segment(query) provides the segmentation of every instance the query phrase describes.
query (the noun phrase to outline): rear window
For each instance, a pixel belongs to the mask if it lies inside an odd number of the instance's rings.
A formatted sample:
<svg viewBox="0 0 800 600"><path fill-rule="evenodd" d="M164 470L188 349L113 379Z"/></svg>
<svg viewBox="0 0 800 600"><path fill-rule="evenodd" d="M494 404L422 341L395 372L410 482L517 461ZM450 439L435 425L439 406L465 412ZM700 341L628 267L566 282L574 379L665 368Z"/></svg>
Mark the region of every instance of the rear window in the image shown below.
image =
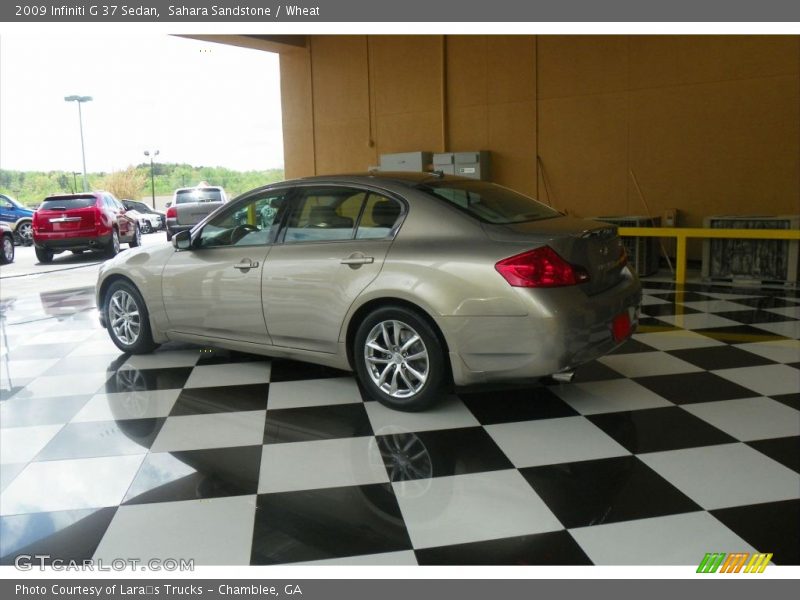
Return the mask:
<svg viewBox="0 0 800 600"><path fill-rule="evenodd" d="M443 180L439 182L428 182L418 185L417 189L432 195L485 222L495 224L508 224L552 218L561 215L557 211L533 199L497 185L482 181L451 181Z"/></svg>
<svg viewBox="0 0 800 600"><path fill-rule="evenodd" d="M175 193L175 204L189 203L194 202L222 202L223 200L221 192L219 189L211 188L193 188L195 189L180 190Z"/></svg>
<svg viewBox="0 0 800 600"><path fill-rule="evenodd" d="M96 197L89 195L84 196L80 196L57 198L46 198L38 209L45 210L63 210L83 208L94 206L96 202Z"/></svg>

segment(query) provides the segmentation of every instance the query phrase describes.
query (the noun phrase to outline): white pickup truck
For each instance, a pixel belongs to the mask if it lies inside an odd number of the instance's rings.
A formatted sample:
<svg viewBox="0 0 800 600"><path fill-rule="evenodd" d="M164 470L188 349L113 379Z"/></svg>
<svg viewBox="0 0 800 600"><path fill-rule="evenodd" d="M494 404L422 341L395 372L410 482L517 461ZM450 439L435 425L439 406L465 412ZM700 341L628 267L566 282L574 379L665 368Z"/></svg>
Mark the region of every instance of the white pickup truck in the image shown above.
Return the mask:
<svg viewBox="0 0 800 600"><path fill-rule="evenodd" d="M171 240L174 235L181 231L190 229L202 219L227 201L226 193L221 186L201 185L194 187L177 189L174 193L173 200L166 211L166 220L167 240Z"/></svg>

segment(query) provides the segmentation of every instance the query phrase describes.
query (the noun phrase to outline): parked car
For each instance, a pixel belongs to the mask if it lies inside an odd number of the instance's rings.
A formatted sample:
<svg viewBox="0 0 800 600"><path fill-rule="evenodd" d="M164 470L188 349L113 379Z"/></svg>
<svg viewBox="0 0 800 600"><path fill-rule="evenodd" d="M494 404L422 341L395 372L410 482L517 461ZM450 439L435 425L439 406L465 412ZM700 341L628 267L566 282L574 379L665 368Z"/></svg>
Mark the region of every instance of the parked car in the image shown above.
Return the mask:
<svg viewBox="0 0 800 600"><path fill-rule="evenodd" d="M13 233L10 226L4 222L0 222L0 234L2 245L2 252L0 252L0 264L7 264L13 262L15 254L15 246Z"/></svg>
<svg viewBox="0 0 800 600"><path fill-rule="evenodd" d="M34 211L25 207L16 200L6 195L0 194L0 221L9 225L16 243L29 246L32 242L32 218Z"/></svg>
<svg viewBox="0 0 800 600"><path fill-rule="evenodd" d="M101 191L84 193L52 196L45 199L33 215L33 238L36 255L40 262L45 263L52 261L54 254L69 250L77 254L87 250L102 251L108 256L114 256L120 251L120 243L128 243L131 248L141 245L141 230L135 218L127 216L124 206L110 193Z"/></svg>
<svg viewBox="0 0 800 600"><path fill-rule="evenodd" d="M191 188L179 188L174 193L173 199L168 208L166 214L167 239L171 240L177 232L190 229L218 207L227 202L227 197L223 188L218 186L199 185Z"/></svg>
<svg viewBox="0 0 800 600"><path fill-rule="evenodd" d="M383 404L401 410L424 410L453 387L528 382L551 374L568 380L576 367L609 352L629 338L637 325L642 286L629 268L615 225L567 217L532 199L491 183L437 174L385 173L356 176L318 177L274 184L249 192L173 238L173 246L126 253L100 267L96 301L112 341L125 353L145 353L170 340L215 345L229 349L308 361L355 372L365 391Z"/></svg>
<svg viewBox="0 0 800 600"><path fill-rule="evenodd" d="M154 210L143 202L127 199L122 199L121 201L126 210L134 210L144 217L140 219L140 223L143 233L148 233L166 228L166 216L164 212Z"/></svg>
<svg viewBox="0 0 800 600"><path fill-rule="evenodd" d="M129 209L125 211L127 216L136 220L142 233L152 233L160 228L161 221L159 216L155 214L142 213L134 209Z"/></svg>

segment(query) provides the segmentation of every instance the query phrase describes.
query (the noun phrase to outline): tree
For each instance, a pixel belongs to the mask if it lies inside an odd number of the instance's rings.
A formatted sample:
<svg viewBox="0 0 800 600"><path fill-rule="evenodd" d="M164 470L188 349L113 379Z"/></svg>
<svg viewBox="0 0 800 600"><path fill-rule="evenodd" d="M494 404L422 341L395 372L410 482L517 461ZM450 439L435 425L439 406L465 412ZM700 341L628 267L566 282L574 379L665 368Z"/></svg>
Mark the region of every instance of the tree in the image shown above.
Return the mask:
<svg viewBox="0 0 800 600"><path fill-rule="evenodd" d="M141 195L144 187L147 181L146 175L134 167L130 166L125 170L112 173L106 176L102 181L102 187L120 199L138 199Z"/></svg>

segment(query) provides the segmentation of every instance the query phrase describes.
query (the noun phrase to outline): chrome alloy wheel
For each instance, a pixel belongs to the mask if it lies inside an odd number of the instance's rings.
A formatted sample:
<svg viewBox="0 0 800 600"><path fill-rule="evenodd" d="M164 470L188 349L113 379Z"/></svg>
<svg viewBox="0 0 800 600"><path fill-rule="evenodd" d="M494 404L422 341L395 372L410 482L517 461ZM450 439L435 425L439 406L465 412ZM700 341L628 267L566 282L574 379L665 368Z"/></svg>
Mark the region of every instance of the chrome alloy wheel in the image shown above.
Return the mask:
<svg viewBox="0 0 800 600"><path fill-rule="evenodd" d="M381 391L394 398L409 398L415 395L421 390L428 378L429 372L429 359L427 349L421 337L412 327L398 320L386 320L375 325L367 336L364 348L364 357L368 373L373 382Z"/></svg>
<svg viewBox="0 0 800 600"><path fill-rule="evenodd" d="M114 334L123 344L130 345L134 344L138 339L141 329L141 321L139 308L131 294L124 290L120 289L113 293L109 302L109 311L108 318L110 326Z"/></svg>
<svg viewBox="0 0 800 600"><path fill-rule="evenodd" d="M2 235L2 249L4 261L6 263L10 263L14 258L14 242L12 236Z"/></svg>

